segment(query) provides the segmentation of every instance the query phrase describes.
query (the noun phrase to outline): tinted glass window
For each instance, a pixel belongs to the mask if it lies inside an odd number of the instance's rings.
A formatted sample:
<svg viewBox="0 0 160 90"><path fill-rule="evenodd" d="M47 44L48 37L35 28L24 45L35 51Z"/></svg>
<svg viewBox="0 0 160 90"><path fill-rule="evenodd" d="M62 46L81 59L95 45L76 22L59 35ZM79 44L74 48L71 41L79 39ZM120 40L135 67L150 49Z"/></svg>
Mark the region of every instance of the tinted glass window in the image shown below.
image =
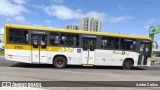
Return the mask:
<svg viewBox="0 0 160 90"><path fill-rule="evenodd" d="M101 48L108 49L118 49L119 47L119 43L118 45L119 41L119 38L109 37L102 37Z"/></svg>
<svg viewBox="0 0 160 90"><path fill-rule="evenodd" d="M94 51L94 50L96 47L96 39L83 39L83 50L86 51L89 49L90 51Z"/></svg>
<svg viewBox="0 0 160 90"><path fill-rule="evenodd" d="M40 38L41 48L46 48L47 44L47 36L45 35L44 35L40 36Z"/></svg>
<svg viewBox="0 0 160 90"><path fill-rule="evenodd" d="M61 33L61 39L60 39L62 47L63 46L71 46L72 47L80 45L79 44L79 40L78 42L79 38L79 35L73 34L71 34Z"/></svg>
<svg viewBox="0 0 160 90"><path fill-rule="evenodd" d="M59 43L59 33L57 33L51 32L50 35L50 41L51 45L58 45Z"/></svg>
<svg viewBox="0 0 160 90"><path fill-rule="evenodd" d="M27 30L15 29L8 29L8 35L9 33L8 37L9 41L8 39L9 43L22 44L27 44L28 42L28 31Z"/></svg>
<svg viewBox="0 0 160 90"><path fill-rule="evenodd" d="M120 44L122 50L135 50L136 46L136 40L134 39L128 39L122 38ZM141 47L143 47L142 45Z"/></svg>

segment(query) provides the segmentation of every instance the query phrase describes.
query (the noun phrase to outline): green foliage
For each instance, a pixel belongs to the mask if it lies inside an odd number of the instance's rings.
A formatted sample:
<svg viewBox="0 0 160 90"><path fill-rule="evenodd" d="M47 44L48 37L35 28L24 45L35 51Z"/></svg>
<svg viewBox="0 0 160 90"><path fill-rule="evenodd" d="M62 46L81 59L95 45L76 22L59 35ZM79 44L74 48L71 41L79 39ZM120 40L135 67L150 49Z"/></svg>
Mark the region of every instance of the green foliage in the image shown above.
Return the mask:
<svg viewBox="0 0 160 90"><path fill-rule="evenodd" d="M0 56L4 56L4 50L0 50Z"/></svg>

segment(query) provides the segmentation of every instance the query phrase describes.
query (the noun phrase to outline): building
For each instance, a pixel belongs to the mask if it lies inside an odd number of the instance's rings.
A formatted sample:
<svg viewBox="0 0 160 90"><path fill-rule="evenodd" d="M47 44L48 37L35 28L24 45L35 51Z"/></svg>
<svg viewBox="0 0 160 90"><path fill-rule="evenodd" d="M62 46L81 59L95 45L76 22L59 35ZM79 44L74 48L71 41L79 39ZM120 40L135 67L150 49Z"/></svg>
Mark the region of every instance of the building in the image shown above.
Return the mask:
<svg viewBox="0 0 160 90"><path fill-rule="evenodd" d="M66 27L66 29L78 30L79 29L78 25L74 24L68 24Z"/></svg>
<svg viewBox="0 0 160 90"><path fill-rule="evenodd" d="M90 17L84 17L86 18L82 18L80 21L80 25L79 29L82 30L89 31L100 32L101 27L101 23L100 19L96 20L94 18Z"/></svg>

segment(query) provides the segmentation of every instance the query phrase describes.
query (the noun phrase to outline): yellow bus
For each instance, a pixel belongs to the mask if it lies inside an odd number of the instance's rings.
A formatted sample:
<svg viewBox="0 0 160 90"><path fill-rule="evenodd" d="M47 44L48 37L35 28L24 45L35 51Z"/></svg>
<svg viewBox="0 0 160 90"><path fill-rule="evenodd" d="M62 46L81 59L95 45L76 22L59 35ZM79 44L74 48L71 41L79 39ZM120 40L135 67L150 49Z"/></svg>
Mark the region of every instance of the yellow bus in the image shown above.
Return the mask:
<svg viewBox="0 0 160 90"><path fill-rule="evenodd" d="M27 63L34 63L41 64L39 63L48 64L52 64L57 68L64 68L68 65L72 65L95 66L122 66L124 70L125 69L130 69L133 67L150 66L151 60L152 45L152 41L150 37L144 36L139 36L120 34L116 34L100 32L93 32L78 30L73 30L53 28L40 27L34 26L30 26L11 24L5 24L4 27L4 41L5 55L5 59L8 60Z"/></svg>

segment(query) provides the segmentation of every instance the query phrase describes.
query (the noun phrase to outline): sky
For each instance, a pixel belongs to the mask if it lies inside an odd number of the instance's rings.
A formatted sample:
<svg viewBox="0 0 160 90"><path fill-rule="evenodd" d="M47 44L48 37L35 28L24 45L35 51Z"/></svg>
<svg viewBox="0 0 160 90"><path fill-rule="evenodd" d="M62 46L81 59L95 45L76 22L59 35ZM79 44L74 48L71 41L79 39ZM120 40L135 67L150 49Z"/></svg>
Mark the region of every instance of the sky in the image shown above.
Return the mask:
<svg viewBox="0 0 160 90"><path fill-rule="evenodd" d="M86 17L87 16L91 16L95 18L96 19L100 18L102 22L101 29L102 32L117 33L127 34L138 35L149 35L149 32L150 26L155 26L160 25L160 15L159 11L160 7L160 0L0 0L0 28L1 32L0 33L3 33L3 27L5 23L16 24L30 25L37 26L49 27L60 28L65 28L66 25L71 23L79 25L80 18ZM160 38L160 34L155 35L155 40L159 42Z"/></svg>

